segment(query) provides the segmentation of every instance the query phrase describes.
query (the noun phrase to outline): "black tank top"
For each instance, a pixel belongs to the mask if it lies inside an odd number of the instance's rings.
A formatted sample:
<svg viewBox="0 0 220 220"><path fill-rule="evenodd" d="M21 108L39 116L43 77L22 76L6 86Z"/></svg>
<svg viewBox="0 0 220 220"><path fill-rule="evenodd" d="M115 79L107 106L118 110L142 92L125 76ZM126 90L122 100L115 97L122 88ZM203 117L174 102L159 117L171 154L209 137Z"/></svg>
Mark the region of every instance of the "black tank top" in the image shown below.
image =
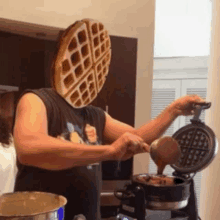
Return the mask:
<svg viewBox="0 0 220 220"><path fill-rule="evenodd" d="M88 220L94 220L101 219L100 214L100 195L102 182L101 169L100 164L96 164L79 167L74 167L66 170L58 171L50 171L45 169L41 169L33 166L27 166L17 162L18 168L18 172L15 185L15 191L40 191L53 193L65 196L67 198L68 202L65 208L65 220L73 220L74 216L78 214L84 214ZM102 144L102 137L105 124L105 115L103 110L97 107L89 106L79 109L75 109L71 106L57 93L52 89L47 89L34 90L26 90L22 95L25 93L31 92L39 96L45 104L47 113L48 125L48 132L50 136L64 139L79 143L99 145Z"/></svg>

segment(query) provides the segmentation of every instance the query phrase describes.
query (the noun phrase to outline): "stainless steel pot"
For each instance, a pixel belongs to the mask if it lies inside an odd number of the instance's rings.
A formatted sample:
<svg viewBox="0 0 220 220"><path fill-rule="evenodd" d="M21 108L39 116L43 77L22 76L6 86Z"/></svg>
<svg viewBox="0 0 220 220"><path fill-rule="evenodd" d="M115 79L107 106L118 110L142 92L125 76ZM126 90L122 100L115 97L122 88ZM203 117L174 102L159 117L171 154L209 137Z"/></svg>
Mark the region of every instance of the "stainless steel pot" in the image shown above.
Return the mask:
<svg viewBox="0 0 220 220"><path fill-rule="evenodd" d="M64 216L64 208L67 202L66 198L62 196L54 194L41 192L17 192L4 194L0 197L0 220L28 220L61 220Z"/></svg>

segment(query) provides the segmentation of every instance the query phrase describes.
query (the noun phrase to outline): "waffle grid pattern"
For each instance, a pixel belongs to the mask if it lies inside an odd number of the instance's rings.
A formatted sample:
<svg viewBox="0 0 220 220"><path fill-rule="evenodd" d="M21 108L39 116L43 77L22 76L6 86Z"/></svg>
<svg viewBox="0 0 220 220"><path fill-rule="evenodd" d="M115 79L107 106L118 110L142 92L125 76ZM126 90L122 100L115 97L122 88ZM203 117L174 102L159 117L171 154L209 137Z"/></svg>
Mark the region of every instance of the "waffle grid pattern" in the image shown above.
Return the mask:
<svg viewBox="0 0 220 220"><path fill-rule="evenodd" d="M87 23L87 26L91 35L90 36L92 44L91 45L94 62L96 62L103 56L106 51L106 50L110 49L110 39L107 30L106 31L102 23L85 19L84 21Z"/></svg>
<svg viewBox="0 0 220 220"><path fill-rule="evenodd" d="M105 56L98 62L97 63L95 67L96 73L96 74L97 80L96 78L98 93L101 90L105 82L107 74L108 74L110 61L111 57L111 51L109 51L106 56Z"/></svg>
<svg viewBox="0 0 220 220"><path fill-rule="evenodd" d="M199 165L206 159L209 154L210 151L209 146L209 140L208 136L202 129L196 128L197 129L193 128L188 131L186 131L176 137L180 146L181 150L181 157L177 163L176 165L179 167L184 168L190 168Z"/></svg>
<svg viewBox="0 0 220 220"><path fill-rule="evenodd" d="M95 81L94 71L93 68L81 82L80 85L76 87L73 91L66 96L66 100L70 103L71 103L76 107L81 107L82 105L86 105L96 98L97 94L96 90Z"/></svg>
<svg viewBox="0 0 220 220"><path fill-rule="evenodd" d="M62 59L55 64L60 66L54 74L54 85L58 93L71 105L76 108L81 108L89 104L96 98L98 93L102 88L106 80L106 77L109 71L109 67L111 58L111 44L109 35L103 24L97 21L89 19L85 19L81 21L81 23L72 34L72 36L68 36L69 40L66 46L64 55Z"/></svg>
<svg viewBox="0 0 220 220"><path fill-rule="evenodd" d="M83 26L76 32L76 36L72 38L68 47L68 50L66 51L64 59L62 63L62 69L61 80L63 91L61 92L65 95L66 95L73 84L75 84L79 83L82 78L84 77L84 73L88 71L92 66L92 60L90 48L89 43L89 39L88 34L85 30L86 27L84 23Z"/></svg>

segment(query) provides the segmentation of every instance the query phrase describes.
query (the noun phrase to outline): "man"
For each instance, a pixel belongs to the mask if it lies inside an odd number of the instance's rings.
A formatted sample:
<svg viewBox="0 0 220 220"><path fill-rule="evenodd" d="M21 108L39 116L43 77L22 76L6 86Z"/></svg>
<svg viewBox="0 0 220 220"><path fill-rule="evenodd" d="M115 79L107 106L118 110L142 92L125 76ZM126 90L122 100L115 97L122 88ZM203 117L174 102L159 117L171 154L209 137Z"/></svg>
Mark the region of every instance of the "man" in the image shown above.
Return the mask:
<svg viewBox="0 0 220 220"><path fill-rule="evenodd" d="M192 104L203 100L197 96L186 96L177 100L167 107L157 118L137 129L130 126L115 119L99 108L88 106L79 109L74 108L62 97L57 92L54 88L50 89L28 90L21 96L17 106L15 123L14 128L14 138L18 160L18 173L15 186L15 191L41 191L54 193L62 195L66 197L68 202L65 208L65 220L72 220L76 214L84 214L88 220L95 220L100 219L100 204L101 172L99 163L102 161L115 160L126 160L139 153L149 152L149 145L153 141L161 136L175 119L180 115L188 115L192 113ZM70 26L62 36L67 36L72 27ZM103 143L108 143L108 145L103 145Z"/></svg>

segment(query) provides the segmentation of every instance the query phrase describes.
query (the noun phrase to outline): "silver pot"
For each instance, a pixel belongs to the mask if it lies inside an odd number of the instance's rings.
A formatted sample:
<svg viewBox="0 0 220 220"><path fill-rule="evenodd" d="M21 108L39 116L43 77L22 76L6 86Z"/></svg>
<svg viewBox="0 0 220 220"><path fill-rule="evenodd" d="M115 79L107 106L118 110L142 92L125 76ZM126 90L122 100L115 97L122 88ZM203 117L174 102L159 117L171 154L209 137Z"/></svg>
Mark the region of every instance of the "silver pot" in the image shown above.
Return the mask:
<svg viewBox="0 0 220 220"><path fill-rule="evenodd" d="M61 220L64 216L64 208L67 202L66 198L62 196L54 194L41 192L17 192L4 194L0 197L0 220L28 220L57 220Z"/></svg>

